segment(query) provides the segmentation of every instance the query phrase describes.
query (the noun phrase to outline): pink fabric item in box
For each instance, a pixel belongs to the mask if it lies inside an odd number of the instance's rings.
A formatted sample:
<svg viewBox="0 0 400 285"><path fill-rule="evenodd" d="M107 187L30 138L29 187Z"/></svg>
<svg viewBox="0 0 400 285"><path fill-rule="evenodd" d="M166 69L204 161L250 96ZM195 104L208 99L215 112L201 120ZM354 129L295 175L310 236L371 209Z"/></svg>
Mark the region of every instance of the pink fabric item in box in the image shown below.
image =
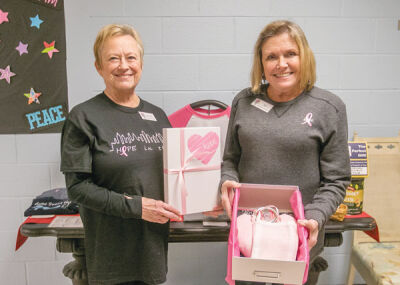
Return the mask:
<svg viewBox="0 0 400 285"><path fill-rule="evenodd" d="M252 233L253 229L252 216L249 214L245 213L236 218L237 219L238 239L240 252L246 257L250 257L251 256L252 248L253 237Z"/></svg>
<svg viewBox="0 0 400 285"><path fill-rule="evenodd" d="M298 244L297 224L294 218L288 215L284 214L279 216L279 221L274 223L260 221L258 216L253 225L253 231L252 229L253 241L251 255L252 258L290 261L295 261L296 259Z"/></svg>

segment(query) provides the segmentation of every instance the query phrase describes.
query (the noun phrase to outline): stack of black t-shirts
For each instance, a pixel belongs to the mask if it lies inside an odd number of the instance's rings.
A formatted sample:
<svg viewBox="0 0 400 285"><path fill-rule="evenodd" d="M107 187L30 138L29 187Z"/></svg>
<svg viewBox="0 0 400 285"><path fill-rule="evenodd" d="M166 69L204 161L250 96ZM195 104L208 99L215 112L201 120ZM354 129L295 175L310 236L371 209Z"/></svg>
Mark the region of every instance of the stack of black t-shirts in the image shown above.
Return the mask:
<svg viewBox="0 0 400 285"><path fill-rule="evenodd" d="M24 217L35 215L52 215L50 214L65 215L76 214L79 212L77 204L73 202L68 199L67 192L66 188L56 188L44 192L40 195L33 199L32 204L24 213Z"/></svg>

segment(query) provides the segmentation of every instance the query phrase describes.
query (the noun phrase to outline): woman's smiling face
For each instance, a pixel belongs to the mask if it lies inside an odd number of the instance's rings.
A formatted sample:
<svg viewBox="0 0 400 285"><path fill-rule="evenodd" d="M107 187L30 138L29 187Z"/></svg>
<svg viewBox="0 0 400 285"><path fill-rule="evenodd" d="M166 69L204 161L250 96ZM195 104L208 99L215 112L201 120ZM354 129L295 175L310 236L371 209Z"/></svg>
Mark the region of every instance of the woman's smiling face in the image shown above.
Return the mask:
<svg viewBox="0 0 400 285"><path fill-rule="evenodd" d="M131 92L133 93L141 77L142 71L142 65L139 46L134 38L129 35L125 35L121 36L115 36L108 39L104 44L101 51L101 63L96 64L96 68L101 77L103 78L106 86L105 90L115 94L122 93Z"/></svg>
<svg viewBox="0 0 400 285"><path fill-rule="evenodd" d="M300 71L300 58L299 49L295 41L290 37L288 33L282 33L282 34L271 37L262 45L262 61L265 79L270 83L269 92L279 95L280 94L293 95L297 96L299 91Z"/></svg>

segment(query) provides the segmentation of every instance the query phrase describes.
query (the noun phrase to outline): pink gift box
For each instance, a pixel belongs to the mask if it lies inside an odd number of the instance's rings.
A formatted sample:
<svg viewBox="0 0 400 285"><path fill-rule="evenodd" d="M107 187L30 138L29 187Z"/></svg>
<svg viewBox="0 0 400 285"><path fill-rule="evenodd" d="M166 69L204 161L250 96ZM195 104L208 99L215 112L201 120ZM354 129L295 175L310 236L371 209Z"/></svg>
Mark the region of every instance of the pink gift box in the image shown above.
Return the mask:
<svg viewBox="0 0 400 285"><path fill-rule="evenodd" d="M302 203L301 194L297 186L272 185L256 184L248 184L242 183L240 189L235 189L235 195L232 207L232 213L231 228L228 243L227 275L226 280L228 284L234 285L234 280L240 280L258 282L266 282L288 284L302 284L306 282L308 273L309 259L309 253L307 241L308 233L305 227L298 225L298 229L299 243L296 261L290 261L259 259L240 256L239 246L237 236L237 213L238 209L256 209L268 205L274 205L282 212L292 212L296 220L299 219L304 219L304 208Z"/></svg>
<svg viewBox="0 0 400 285"><path fill-rule="evenodd" d="M163 152L164 174L164 192L165 202L180 210L182 214L187 214L196 213L213 210L218 203L218 188L220 180L220 169L221 165L220 154L220 127L197 127L195 128L167 128L163 129Z"/></svg>

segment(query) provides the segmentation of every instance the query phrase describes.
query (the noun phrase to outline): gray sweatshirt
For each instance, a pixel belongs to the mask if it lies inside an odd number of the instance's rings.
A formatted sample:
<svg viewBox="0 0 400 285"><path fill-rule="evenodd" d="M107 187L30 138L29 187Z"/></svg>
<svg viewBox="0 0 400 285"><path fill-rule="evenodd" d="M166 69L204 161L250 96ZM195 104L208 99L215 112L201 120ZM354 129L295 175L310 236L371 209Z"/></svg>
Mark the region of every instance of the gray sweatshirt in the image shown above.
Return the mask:
<svg viewBox="0 0 400 285"><path fill-rule="evenodd" d="M340 98L328 91L315 87L311 91L303 93L289 102L277 102L270 100L266 93L267 86L263 86L261 94L253 94L250 88L242 90L233 100L223 159L221 184L228 179L244 183L287 185L295 185L299 186L305 208L305 215L307 219L313 219L318 222L320 231L319 241L314 251L321 251L323 243L323 225L335 211L344 198L346 190L351 178L348 148L348 134L346 108ZM256 99L262 100L257 104Z"/></svg>

